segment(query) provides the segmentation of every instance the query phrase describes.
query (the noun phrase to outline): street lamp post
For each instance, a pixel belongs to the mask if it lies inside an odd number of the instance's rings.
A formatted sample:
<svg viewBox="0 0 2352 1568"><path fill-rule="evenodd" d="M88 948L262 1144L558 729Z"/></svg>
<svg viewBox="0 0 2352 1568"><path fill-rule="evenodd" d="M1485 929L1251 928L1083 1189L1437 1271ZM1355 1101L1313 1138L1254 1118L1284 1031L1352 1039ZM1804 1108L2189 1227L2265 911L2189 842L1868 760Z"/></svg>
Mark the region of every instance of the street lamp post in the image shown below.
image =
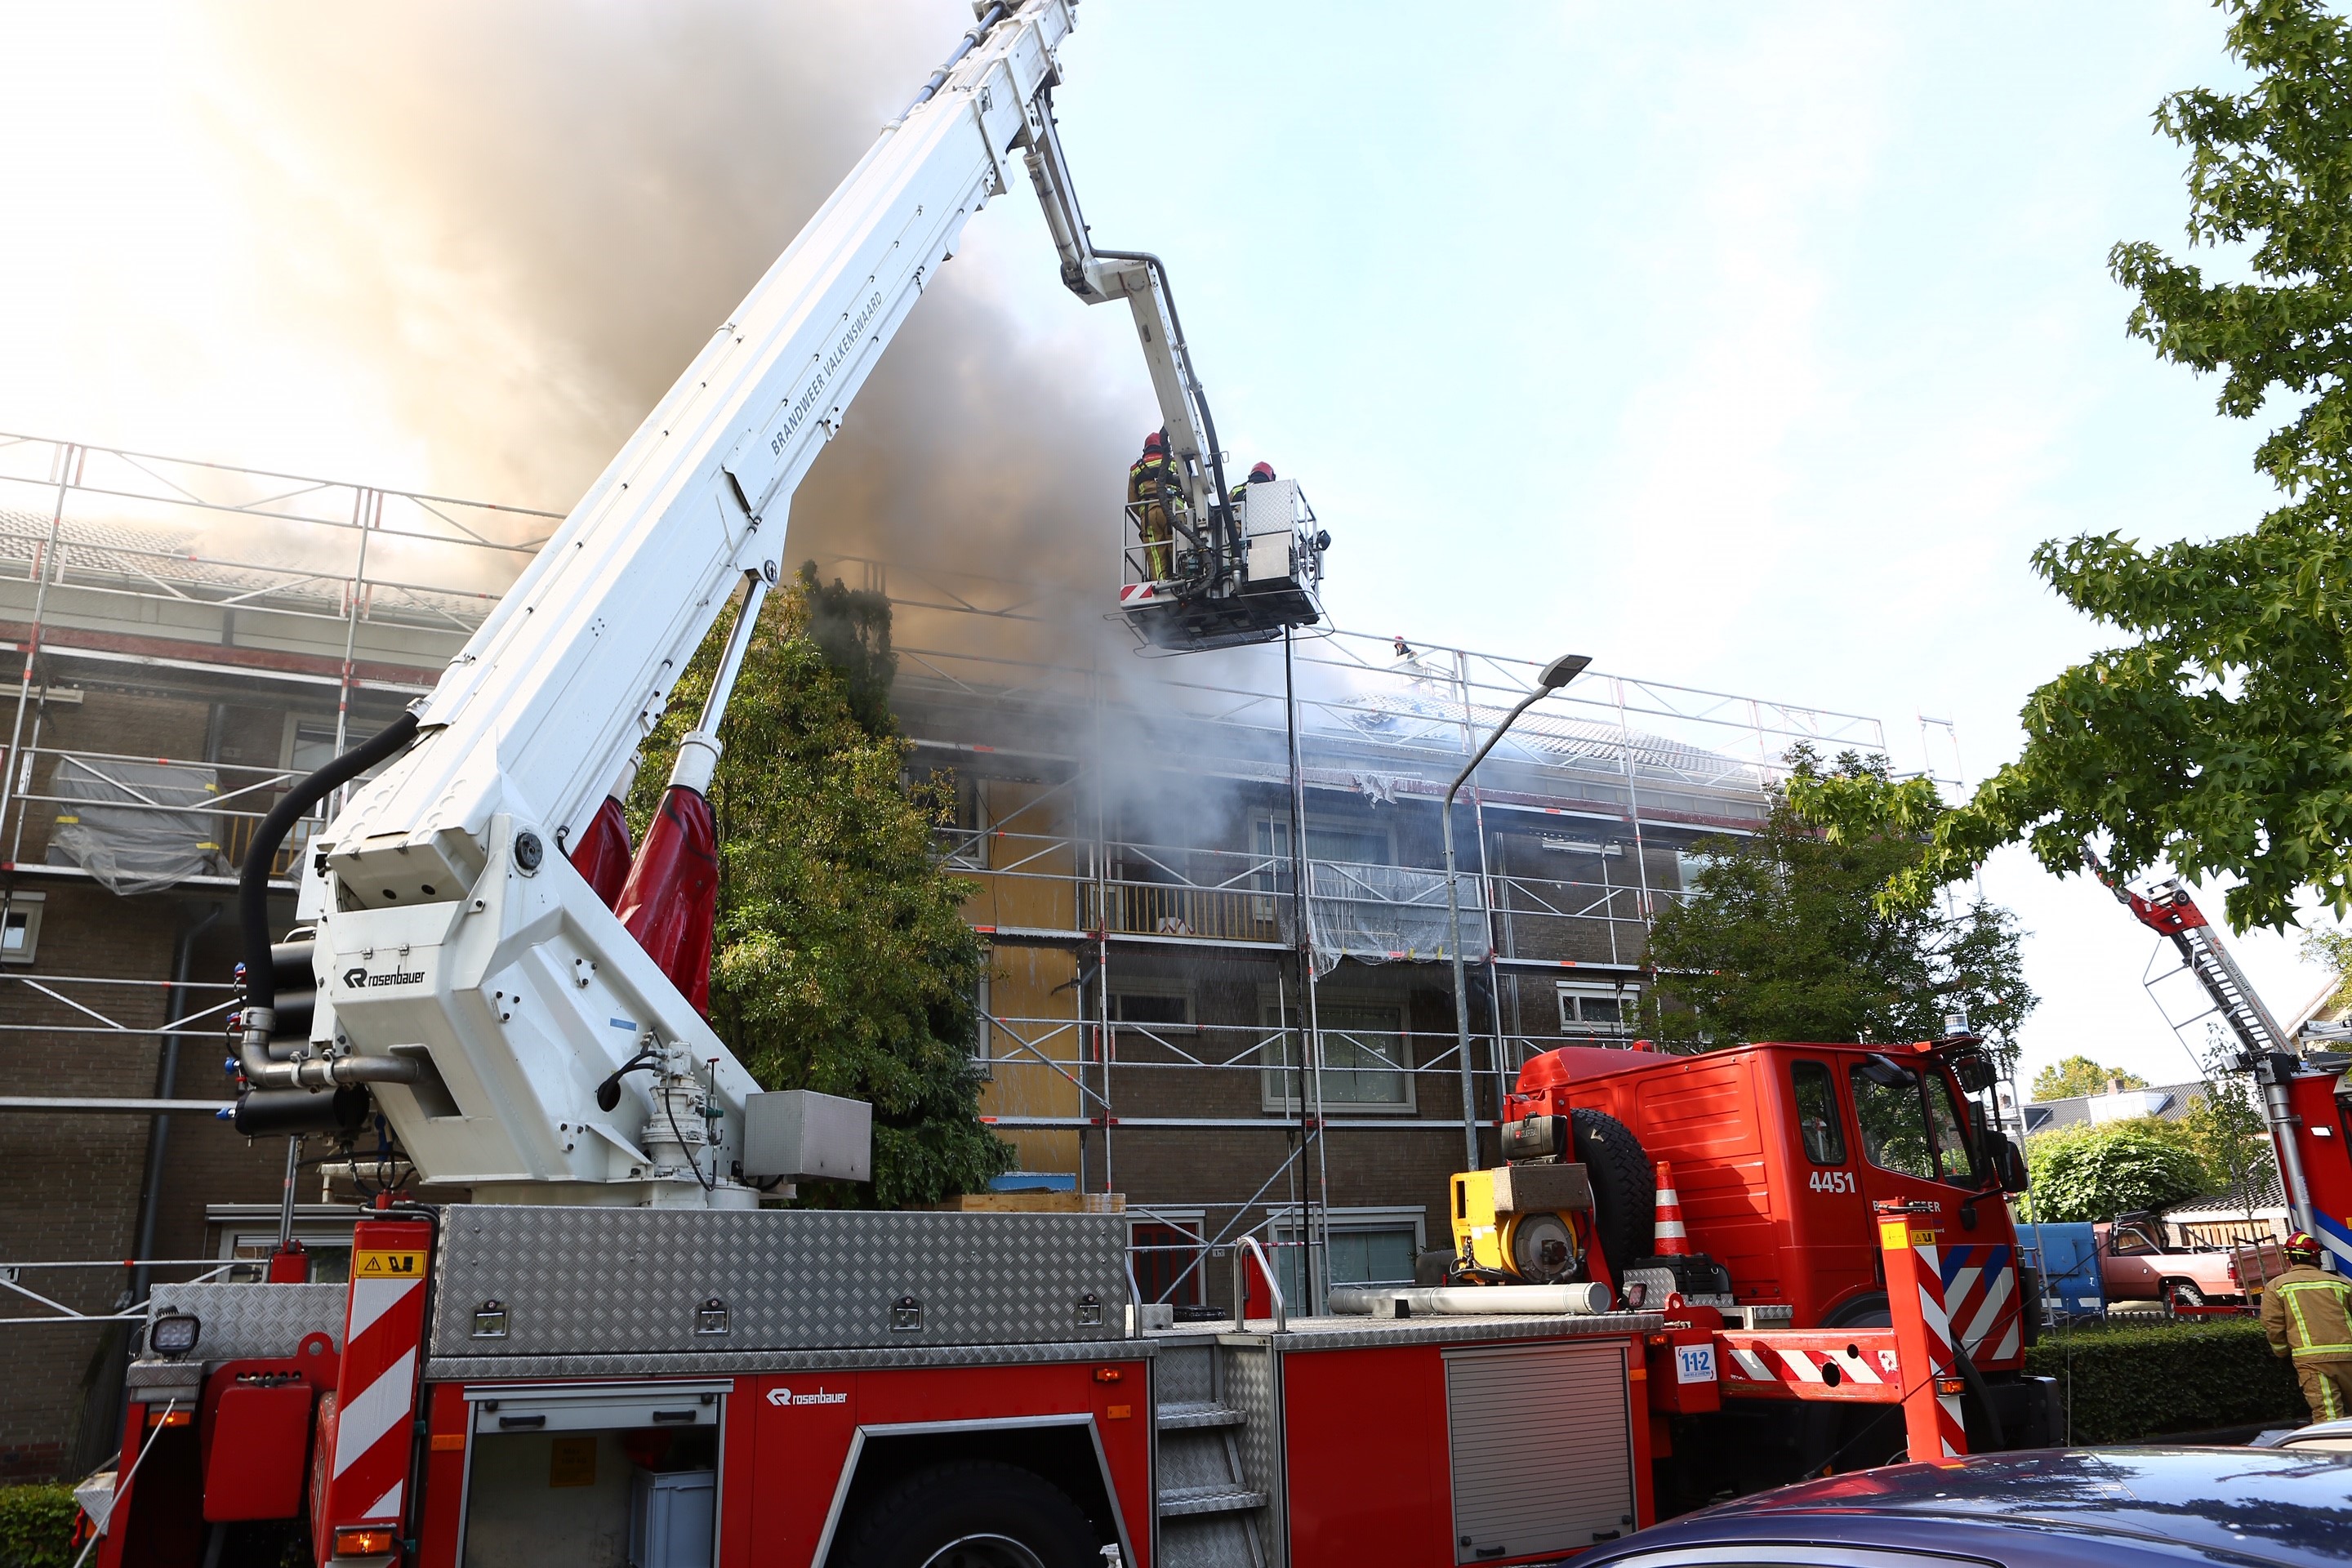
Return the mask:
<svg viewBox="0 0 2352 1568"><path fill-rule="evenodd" d="M1539 674L1537 687L1507 715L1454 777L1445 794L1442 809L1442 822L1460 1077L1467 1170L1480 1169L1474 1072L1471 1064L1469 1023L1458 896L1458 878L1452 815L1455 795L1513 723L1537 700L1566 685L1591 664L1590 656L1564 655L1551 661ZM1467 693L1465 689L1465 728L1468 721Z"/></svg>

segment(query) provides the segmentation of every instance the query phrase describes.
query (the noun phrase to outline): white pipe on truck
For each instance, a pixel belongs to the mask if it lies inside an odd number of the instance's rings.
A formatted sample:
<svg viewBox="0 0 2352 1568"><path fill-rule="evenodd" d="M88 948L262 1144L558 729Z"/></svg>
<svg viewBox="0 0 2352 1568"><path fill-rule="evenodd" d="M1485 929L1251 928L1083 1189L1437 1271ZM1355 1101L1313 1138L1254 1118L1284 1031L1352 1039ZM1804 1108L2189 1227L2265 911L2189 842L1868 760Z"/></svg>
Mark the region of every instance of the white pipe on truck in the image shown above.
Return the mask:
<svg viewBox="0 0 2352 1568"><path fill-rule="evenodd" d="M1596 1282L1569 1284L1476 1287L1386 1287L1333 1286L1329 1292L1329 1310L1335 1314L1397 1316L1503 1313L1596 1315L1611 1310L1612 1296L1608 1287Z"/></svg>

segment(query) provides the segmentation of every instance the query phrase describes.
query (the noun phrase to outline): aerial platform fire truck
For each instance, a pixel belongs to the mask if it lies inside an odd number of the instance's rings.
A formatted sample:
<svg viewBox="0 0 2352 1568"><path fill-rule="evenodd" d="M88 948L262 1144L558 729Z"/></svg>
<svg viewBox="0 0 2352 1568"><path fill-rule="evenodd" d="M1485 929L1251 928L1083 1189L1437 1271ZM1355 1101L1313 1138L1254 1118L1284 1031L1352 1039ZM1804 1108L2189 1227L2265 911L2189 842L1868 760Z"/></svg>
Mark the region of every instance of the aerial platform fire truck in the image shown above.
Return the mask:
<svg viewBox="0 0 2352 1568"><path fill-rule="evenodd" d="M968 221L1025 163L1075 293L1129 303L1183 480L1184 545L1123 611L1160 648L1245 640L1312 620L1324 539L1293 486L1234 505L1159 261L1094 247L1073 197L1049 103L1074 0L979 5L975 26L691 363L414 712L297 785L257 830L239 897L247 950L236 1050L241 1131L335 1139L381 1122L419 1180L473 1201L433 1206L386 1194L356 1222L349 1281L310 1283L298 1248L282 1247L265 1282L167 1284L152 1290L98 1561L102 1568L301 1561L345 1564L1072 1568L1087 1565L1549 1562L1652 1520L1652 1438L1716 1399L1718 1356L1772 1355L1799 1399L1867 1397L1900 1408L1913 1453L1965 1449L1935 1248L1956 1201L1932 1183L1891 1192L1870 1236L1895 1303L1892 1326L1776 1342L1763 1306L1718 1311L1616 1287L1595 1243L1586 1278L1334 1294L1335 1316L1291 1318L1254 1239L1234 1250L1235 1317L1180 1327L1136 1289L1122 1215L834 1212L761 1206L801 1181L866 1174L869 1108L814 1094L762 1091L706 1022L715 833L706 800L729 694L781 560L793 492ZM691 654L730 607L735 617L712 688L642 845L631 847L618 797ZM267 868L299 816L347 787L352 795L303 860L298 931L271 942ZM1557 1153L1537 1183L1578 1179Z"/></svg>

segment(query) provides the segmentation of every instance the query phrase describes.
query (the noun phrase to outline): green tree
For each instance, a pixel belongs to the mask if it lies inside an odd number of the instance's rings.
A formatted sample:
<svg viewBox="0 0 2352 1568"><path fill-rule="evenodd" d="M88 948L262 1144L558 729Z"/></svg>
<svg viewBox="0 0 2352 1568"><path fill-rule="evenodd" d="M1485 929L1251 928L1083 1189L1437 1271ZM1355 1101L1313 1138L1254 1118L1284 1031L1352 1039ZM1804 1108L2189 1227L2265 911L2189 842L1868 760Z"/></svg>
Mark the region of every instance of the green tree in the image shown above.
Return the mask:
<svg viewBox="0 0 2352 1568"><path fill-rule="evenodd" d="M2012 1050L2015 1030L2038 1000L2022 978L2014 916L1982 900L1947 911L1929 904L1884 906L1872 897L1890 878L1916 864L1923 849L1916 838L1879 831L1828 839L1797 807L1798 786L1832 776L1857 789L1892 789L1885 759L1843 754L1825 769L1810 749L1791 752L1792 788L1775 802L1761 831L1749 837L1709 839L1698 847L1706 858L1685 900L1660 914L1652 931L1650 955L1681 1009L1653 1009L1652 1027L1663 1039L1718 1044L1757 1040L1898 1041L1937 1037L1955 1005L1966 1008L1972 1028L2004 1054Z"/></svg>
<svg viewBox="0 0 2352 1568"><path fill-rule="evenodd" d="M720 841L720 883L710 1020L756 1079L767 1088L804 1088L871 1100L875 1108L874 1180L869 1187L803 1188L803 1200L891 1207L930 1202L979 1186L1013 1163L1013 1151L978 1120L978 1079L970 1062L983 952L959 911L971 886L947 874L930 850L940 804L934 790L910 790L901 780L908 751L887 705L892 670L887 600L819 583L812 565L770 597L719 731L725 750L709 794ZM721 624L678 680L632 805L641 826L658 801L667 759L699 711L726 630Z"/></svg>
<svg viewBox="0 0 2352 1568"><path fill-rule="evenodd" d="M2352 1006L2352 932L2338 931L2309 931L2302 942L2301 953L2305 961L2325 966L2335 976L2336 984L2326 1004L2327 1007L2340 1010Z"/></svg>
<svg viewBox="0 0 2352 1568"><path fill-rule="evenodd" d="M2207 1056L2205 1084L2179 1121L2206 1168L2205 1192L2223 1195L2251 1219L2262 1202L2277 1158L2265 1119L2248 1075L2234 1069L2235 1045L2218 1040Z"/></svg>
<svg viewBox="0 0 2352 1568"><path fill-rule="evenodd" d="M2103 1066L2079 1053L2042 1068L2032 1081L2030 1099L2038 1102L2073 1097L2107 1093L2112 1080L2119 1079L2125 1089L2147 1088L2147 1081L2136 1075Z"/></svg>
<svg viewBox="0 0 2352 1568"><path fill-rule="evenodd" d="M1916 901L2000 846L2024 837L2045 866L2062 874L2078 868L2082 842L2103 837L2117 876L2167 863L2195 881L2221 873L2243 879L2225 899L2235 929L2289 925L2298 890L2313 888L2339 917L2352 910L2352 25L2315 0L2223 0L2229 50L2252 76L2242 93L2193 89L2167 96L2154 114L2158 131L2188 151L2188 247L2222 250L2229 276L2217 279L2146 242L2117 244L2109 257L2113 276L2138 295L2127 328L2167 361L2219 377L2218 411L2233 419L2291 411L2259 446L2254 461L2283 499L2251 531L2147 548L2116 531L2042 545L2032 565L2064 600L2126 638L2033 691L2022 712L2025 749L1949 815L1922 785L1900 801L1905 826L1934 825L1932 853L1901 876L1889 896Z"/></svg>
<svg viewBox="0 0 2352 1568"><path fill-rule="evenodd" d="M2180 1128L2150 1118L2099 1124L2082 1124L2028 1138L2025 1152L2034 1179L2028 1204L2032 1218L2051 1223L2106 1221L2137 1209L2161 1209L2209 1190L2206 1166Z"/></svg>

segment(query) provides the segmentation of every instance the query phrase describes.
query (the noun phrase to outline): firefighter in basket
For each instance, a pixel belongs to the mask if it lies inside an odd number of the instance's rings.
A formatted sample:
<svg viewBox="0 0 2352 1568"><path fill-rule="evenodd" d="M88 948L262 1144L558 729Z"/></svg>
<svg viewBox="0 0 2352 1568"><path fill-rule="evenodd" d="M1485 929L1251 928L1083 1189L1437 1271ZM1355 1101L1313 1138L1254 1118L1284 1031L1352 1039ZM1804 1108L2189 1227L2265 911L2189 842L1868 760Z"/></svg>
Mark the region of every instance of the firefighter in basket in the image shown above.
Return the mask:
<svg viewBox="0 0 2352 1568"><path fill-rule="evenodd" d="M2287 1239L2283 1251L2289 1267L2264 1288L2260 1316L2274 1354L2291 1359L2315 1421L2352 1415L2352 1283L2319 1268L2321 1246L2310 1233L2297 1232Z"/></svg>
<svg viewBox="0 0 2352 1568"><path fill-rule="evenodd" d="M1169 453L1165 429L1146 436L1141 457L1130 466L1127 501L1136 518L1145 572L1150 581L1166 581L1172 575L1171 508L1181 504L1181 492L1177 469Z"/></svg>

